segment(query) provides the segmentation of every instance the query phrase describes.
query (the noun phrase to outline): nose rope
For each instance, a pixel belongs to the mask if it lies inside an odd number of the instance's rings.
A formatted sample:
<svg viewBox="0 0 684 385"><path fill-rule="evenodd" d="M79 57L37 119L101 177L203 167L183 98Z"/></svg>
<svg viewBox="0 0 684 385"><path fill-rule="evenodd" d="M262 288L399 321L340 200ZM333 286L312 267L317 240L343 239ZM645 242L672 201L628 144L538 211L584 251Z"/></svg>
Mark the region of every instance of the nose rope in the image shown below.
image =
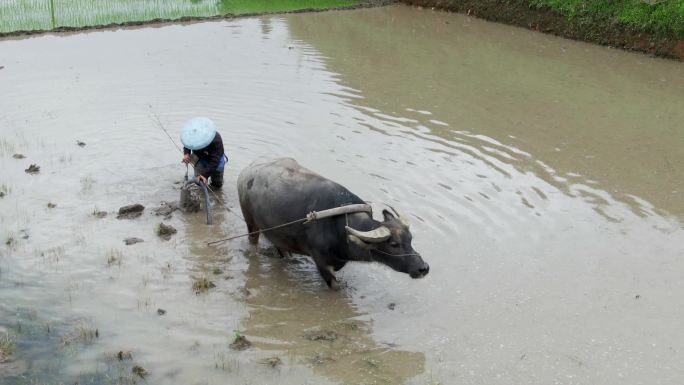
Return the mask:
<svg viewBox="0 0 684 385"><path fill-rule="evenodd" d="M376 252L390 256L398 257L409 256L420 256L420 254L416 253L398 254L393 254L389 253L376 249L371 249L368 251L372 252Z"/></svg>

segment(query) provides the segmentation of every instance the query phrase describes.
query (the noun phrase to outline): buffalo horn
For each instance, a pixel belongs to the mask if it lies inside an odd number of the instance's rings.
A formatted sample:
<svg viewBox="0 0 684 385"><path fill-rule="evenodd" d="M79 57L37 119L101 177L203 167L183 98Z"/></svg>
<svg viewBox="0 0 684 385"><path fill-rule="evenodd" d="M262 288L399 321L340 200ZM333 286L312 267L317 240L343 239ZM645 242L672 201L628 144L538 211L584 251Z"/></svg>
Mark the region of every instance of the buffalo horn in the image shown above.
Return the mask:
<svg viewBox="0 0 684 385"><path fill-rule="evenodd" d="M410 227L410 223L407 217L395 209L394 207L390 206L389 205L390 208L394 213L399 221L406 227Z"/></svg>
<svg viewBox="0 0 684 385"><path fill-rule="evenodd" d="M373 243L379 243L384 241L388 239L391 234L389 229L385 226L381 226L373 230L367 231L360 231L352 228L346 225L346 229L348 233L366 242Z"/></svg>

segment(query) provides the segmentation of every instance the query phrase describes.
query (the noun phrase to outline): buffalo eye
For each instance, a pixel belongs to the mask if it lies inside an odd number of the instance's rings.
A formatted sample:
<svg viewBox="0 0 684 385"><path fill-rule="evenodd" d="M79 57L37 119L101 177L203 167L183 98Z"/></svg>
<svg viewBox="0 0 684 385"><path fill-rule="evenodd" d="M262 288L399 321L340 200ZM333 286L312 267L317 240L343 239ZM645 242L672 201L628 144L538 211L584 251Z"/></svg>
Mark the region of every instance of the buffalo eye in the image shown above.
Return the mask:
<svg viewBox="0 0 684 385"><path fill-rule="evenodd" d="M389 244L390 246L395 248L399 246L399 243L395 241L391 241Z"/></svg>

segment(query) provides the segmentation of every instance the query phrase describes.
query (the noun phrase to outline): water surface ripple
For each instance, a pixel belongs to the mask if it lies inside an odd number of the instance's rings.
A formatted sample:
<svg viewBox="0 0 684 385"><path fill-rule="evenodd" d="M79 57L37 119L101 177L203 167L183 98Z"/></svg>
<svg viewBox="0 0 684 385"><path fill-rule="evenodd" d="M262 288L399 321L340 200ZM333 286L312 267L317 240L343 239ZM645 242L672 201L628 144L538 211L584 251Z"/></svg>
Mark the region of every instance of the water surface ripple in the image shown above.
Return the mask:
<svg viewBox="0 0 684 385"><path fill-rule="evenodd" d="M410 384L680 384L683 379L684 334L681 330L684 259L682 164L684 78L682 64L582 44L460 16L402 7L260 18L0 41L0 137L1 235L10 243L0 247L0 325L18 338L11 369L0 370L0 383L129 383L133 364L147 368L149 383ZM238 209L235 184L239 170L258 157L293 156L304 165L347 186L368 201L396 206L411 218L414 246L431 265L430 276L417 281L378 265L350 264L341 271L344 290L329 292L307 258L279 259L265 241L256 250L243 239L209 248L205 242L245 231L239 219L222 208ZM206 227L202 215L175 214L166 221L180 230L169 242L156 238L153 207L178 198L178 182L185 172L176 149L156 124L156 115L175 137L183 122L196 114L210 116L219 126L231 159L213 227ZM114 210L134 201L148 206L141 219L116 220ZM246 335L256 346L241 352L228 348L236 333ZM195 294L192 279L204 276L217 285L207 293ZM31 162L42 166L39 175L28 175L23 171ZM143 237L144 243L124 247L123 238ZM116 352L131 350L133 360L117 361ZM264 362L275 355L283 362L274 369ZM110 212L105 219L92 214L100 210Z"/></svg>

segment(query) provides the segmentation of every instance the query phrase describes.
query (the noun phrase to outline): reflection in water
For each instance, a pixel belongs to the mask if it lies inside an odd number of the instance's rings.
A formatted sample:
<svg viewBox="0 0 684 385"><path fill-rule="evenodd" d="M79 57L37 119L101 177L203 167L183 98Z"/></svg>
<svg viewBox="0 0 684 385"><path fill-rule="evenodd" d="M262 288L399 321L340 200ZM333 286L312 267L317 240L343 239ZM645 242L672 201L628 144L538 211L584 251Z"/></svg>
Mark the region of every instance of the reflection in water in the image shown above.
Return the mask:
<svg viewBox="0 0 684 385"><path fill-rule="evenodd" d="M681 308L684 237L680 224L667 215L684 212L676 199L681 179L648 172L662 153L669 160L675 176L682 157L676 145L679 131L669 132L682 113L671 101L682 97L676 64L560 40L509 27L400 7L373 10L262 18L0 41L5 67L0 73L0 188L8 187L0 203L0 236L16 236L11 247L0 245L0 326L14 330L14 321L31 314L40 331L45 321L57 325L55 337L19 336L17 359L25 362L24 376L10 381L42 383L44 372L57 383L105 383L111 353L132 350L131 363L148 369L150 384L189 384L456 383L460 384L641 383L681 384L684 343ZM178 200L179 155L156 126L153 111L172 133L193 115L211 115L222 132L231 158L222 195L225 206L238 211L235 180L240 170L259 156L290 156L370 201L390 203L413 217L414 246L433 267L429 276L417 282L377 264L348 263L338 276L347 288L342 292L327 291L308 259L278 259L268 250L254 251L244 238L209 248L205 242L244 232L244 222L217 207L214 227L205 226L203 212L163 220L180 230L169 242L157 238L153 229L161 220L149 211L162 201ZM50 346L83 324L99 330L99 337L62 355L35 346ZM118 221L113 214L119 206L137 202L149 207L139 219ZM235 329L246 335L256 346L243 352L229 349ZM217 287L197 296L192 288L192 276L207 276ZM649 128L649 138L636 136L631 121ZM260 362L276 354L284 363L275 369ZM662 117L663 125L646 124L651 111ZM34 162L42 171L30 177L23 170ZM121 240L134 236L146 241L127 247ZM636 160L617 150L624 147L640 155ZM111 213L103 219L92 214L100 210Z"/></svg>
<svg viewBox="0 0 684 385"><path fill-rule="evenodd" d="M684 112L680 105L684 97L684 68L678 62L657 60L556 38L453 14L418 10L407 7L393 7L387 10L289 17L288 24L294 37L312 44L326 56L328 69L341 73L345 86L362 91L363 98L348 100L367 114L384 121L385 132L416 136L424 140L439 141L453 155L466 152L486 161L505 175L505 167L496 167L499 162L523 172L529 171L568 194L580 197L574 190L583 189L598 212L609 210L601 201L592 199L600 188L628 206L639 215L652 215L654 209L684 218L684 132L681 128Z"/></svg>
<svg viewBox="0 0 684 385"><path fill-rule="evenodd" d="M422 353L402 351L395 348L390 343L378 344L371 336L372 322L364 315L355 310L345 291L336 292L328 289L318 275L315 267L310 260L302 258L277 258L274 249L249 256L250 264L246 272L247 303L250 309L250 314L245 324L247 334L254 337L258 348L286 355L297 361L313 365L315 371L329 378L347 383L376 383L399 384L423 372L424 357Z"/></svg>

